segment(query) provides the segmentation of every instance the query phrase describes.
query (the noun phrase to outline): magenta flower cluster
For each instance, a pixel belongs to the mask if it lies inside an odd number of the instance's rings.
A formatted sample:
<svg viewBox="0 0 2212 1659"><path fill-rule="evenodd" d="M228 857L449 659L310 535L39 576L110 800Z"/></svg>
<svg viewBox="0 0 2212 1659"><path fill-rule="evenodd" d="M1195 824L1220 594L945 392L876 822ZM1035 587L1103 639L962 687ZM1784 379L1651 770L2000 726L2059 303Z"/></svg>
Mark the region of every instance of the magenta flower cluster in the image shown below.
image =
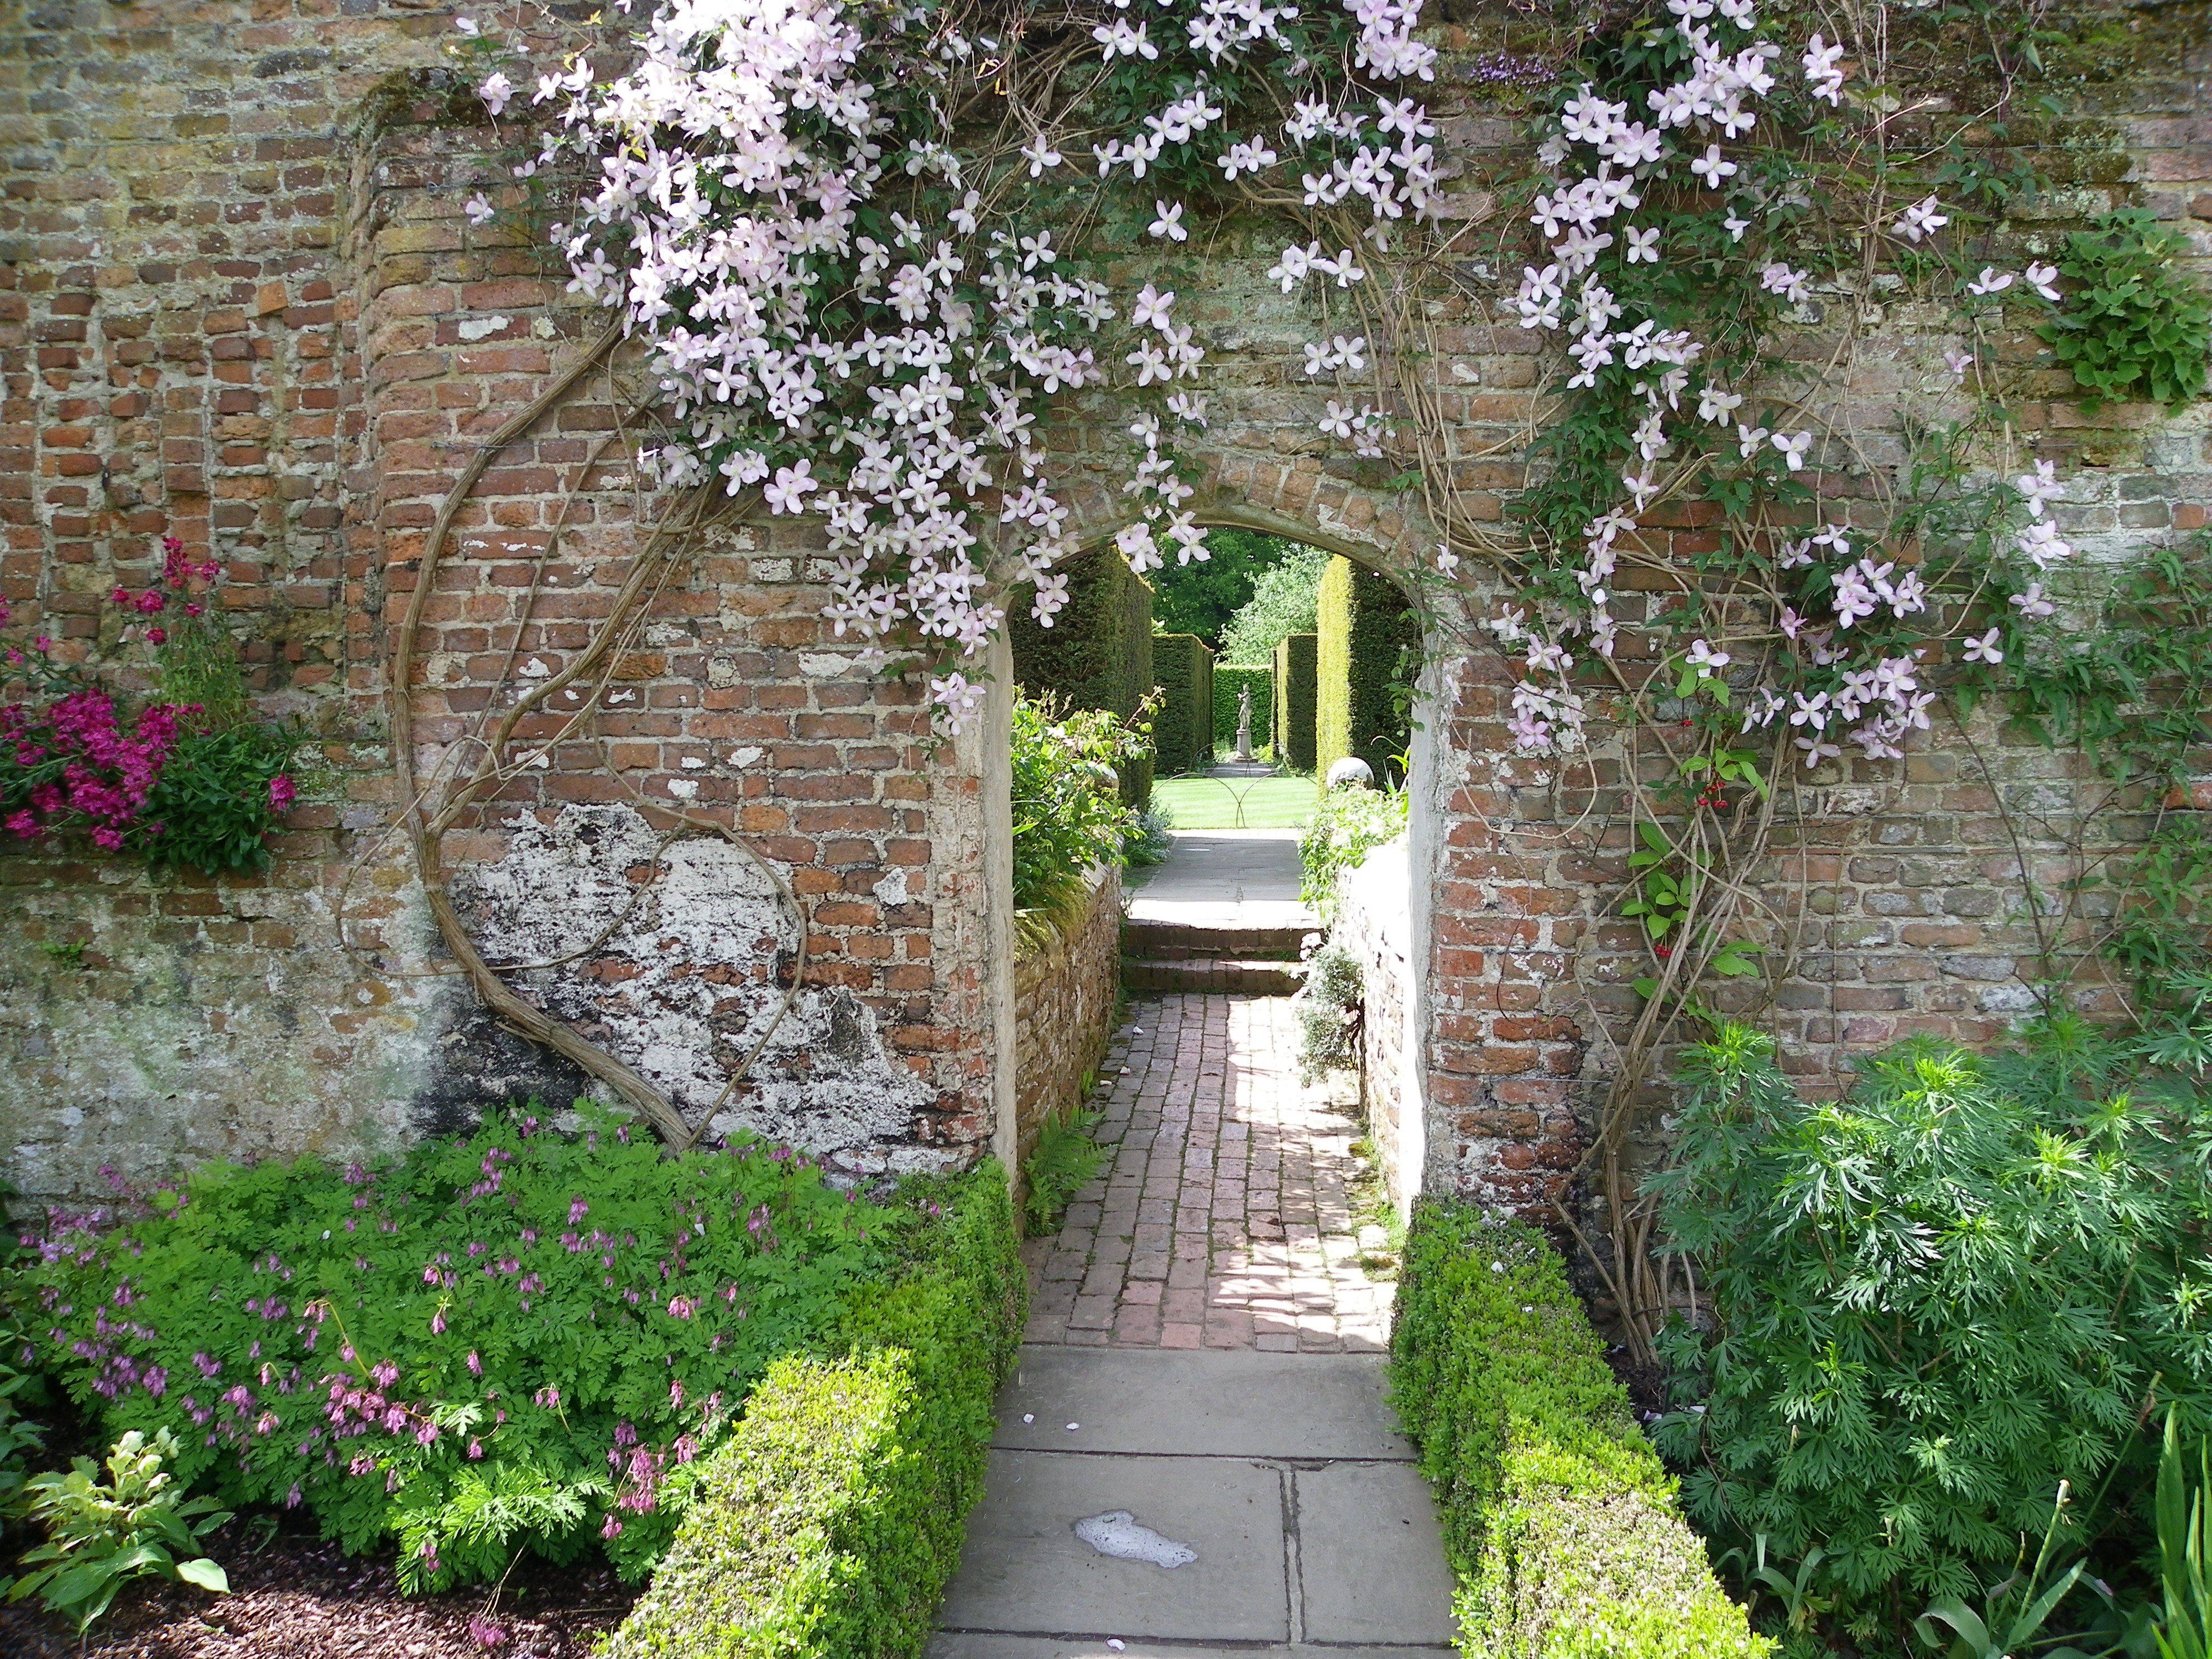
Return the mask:
<svg viewBox="0 0 2212 1659"><path fill-rule="evenodd" d="M21 839L37 840L59 822L74 821L88 826L94 844L110 852L122 848L177 741L179 718L194 711L191 705L151 704L126 723L109 693L94 686L65 694L40 707L16 701L0 705L0 742L11 745L16 766L35 775L23 805L6 816L5 827Z"/></svg>
<svg viewBox="0 0 2212 1659"><path fill-rule="evenodd" d="M115 690L60 654L52 639L43 635L3 653L18 689L0 702L0 826L19 841L37 842L58 830L82 830L103 851L118 852L131 842L149 843L164 835L165 824L148 816L148 804L195 716L204 713L199 705L154 702L129 713ZM144 623L134 625L137 636L161 655L172 643L172 629L161 620L173 611L194 626L207 612L206 586L221 574L216 562L189 560L179 538L164 536L161 581L137 592L118 583L108 595L112 605ZM297 799L295 781L280 771L266 783L269 811L283 812ZM9 605L0 599L0 628L11 620Z"/></svg>

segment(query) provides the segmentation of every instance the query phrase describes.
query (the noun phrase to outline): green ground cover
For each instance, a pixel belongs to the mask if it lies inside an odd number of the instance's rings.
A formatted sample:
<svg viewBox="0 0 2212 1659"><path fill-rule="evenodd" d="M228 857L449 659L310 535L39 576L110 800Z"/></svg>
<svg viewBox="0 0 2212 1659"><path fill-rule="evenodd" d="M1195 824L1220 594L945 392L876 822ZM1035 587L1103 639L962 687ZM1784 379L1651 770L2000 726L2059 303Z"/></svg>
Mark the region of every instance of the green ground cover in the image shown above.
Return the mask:
<svg viewBox="0 0 2212 1659"><path fill-rule="evenodd" d="M1239 828L1304 828L1310 822L1316 805L1316 787L1310 777L1290 775L1248 778L1182 777L1161 780L1154 786L1153 805L1167 812L1176 830L1213 830Z"/></svg>

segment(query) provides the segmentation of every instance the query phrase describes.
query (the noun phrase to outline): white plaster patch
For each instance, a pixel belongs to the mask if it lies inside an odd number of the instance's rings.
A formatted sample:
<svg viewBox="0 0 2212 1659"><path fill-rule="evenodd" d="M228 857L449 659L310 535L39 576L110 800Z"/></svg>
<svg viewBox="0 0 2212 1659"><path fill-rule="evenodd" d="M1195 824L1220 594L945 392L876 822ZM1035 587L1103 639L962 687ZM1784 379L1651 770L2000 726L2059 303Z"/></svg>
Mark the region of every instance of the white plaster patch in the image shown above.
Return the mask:
<svg viewBox="0 0 2212 1659"><path fill-rule="evenodd" d="M458 324L456 331L462 341L471 343L479 342L508 327L513 322L512 317L501 316L465 319Z"/></svg>
<svg viewBox="0 0 2212 1659"><path fill-rule="evenodd" d="M854 665L853 658L842 653L802 653L798 659L802 673L812 678L827 678L842 675L851 671Z"/></svg>
<svg viewBox="0 0 2212 1659"><path fill-rule="evenodd" d="M762 748L749 745L740 747L731 751L729 758L731 763L739 767L749 767L757 763L763 757L765 752Z"/></svg>
<svg viewBox="0 0 2212 1659"><path fill-rule="evenodd" d="M697 781L688 779L670 779L666 786L672 796L680 799L689 800L696 798L700 791Z"/></svg>
<svg viewBox="0 0 2212 1659"><path fill-rule="evenodd" d="M784 1000L776 975L796 942L796 927L767 876L738 848L718 838L687 838L658 851L657 877L625 916L637 872L655 864L660 834L627 805L566 805L550 825L526 814L509 821L507 853L495 863L466 866L454 875L455 894L488 960L520 963L564 957L623 918L591 957L512 975L517 988L635 1066L696 1119L722 1097L731 1067L760 1041ZM713 1125L717 1133L751 1132L834 1160L843 1169L938 1168L943 1155L910 1145L916 1117L933 1099L929 1085L887 1052L874 1012L842 987L805 987Z"/></svg>
<svg viewBox="0 0 2212 1659"><path fill-rule="evenodd" d="M909 902L908 872L903 866L894 869L875 884L872 890L878 902L886 905L902 905Z"/></svg>

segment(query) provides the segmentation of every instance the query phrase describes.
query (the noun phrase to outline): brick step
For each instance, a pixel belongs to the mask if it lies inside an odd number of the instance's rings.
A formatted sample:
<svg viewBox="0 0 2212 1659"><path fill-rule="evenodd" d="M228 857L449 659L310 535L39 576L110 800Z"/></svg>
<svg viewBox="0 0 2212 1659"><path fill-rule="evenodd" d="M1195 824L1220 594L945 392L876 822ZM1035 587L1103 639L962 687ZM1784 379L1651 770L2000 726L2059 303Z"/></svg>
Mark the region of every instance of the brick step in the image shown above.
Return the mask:
<svg viewBox="0 0 2212 1659"><path fill-rule="evenodd" d="M1125 957L1122 961L1122 982L1131 992L1170 994L1209 993L1281 996L1295 994L1302 986L1306 971L1302 963L1278 959L1206 957L1166 958Z"/></svg>
<svg viewBox="0 0 2212 1659"><path fill-rule="evenodd" d="M1157 961L1218 959L1297 961L1304 939L1312 929L1300 926L1273 927L1214 927L1132 919L1123 923L1121 936L1123 955Z"/></svg>

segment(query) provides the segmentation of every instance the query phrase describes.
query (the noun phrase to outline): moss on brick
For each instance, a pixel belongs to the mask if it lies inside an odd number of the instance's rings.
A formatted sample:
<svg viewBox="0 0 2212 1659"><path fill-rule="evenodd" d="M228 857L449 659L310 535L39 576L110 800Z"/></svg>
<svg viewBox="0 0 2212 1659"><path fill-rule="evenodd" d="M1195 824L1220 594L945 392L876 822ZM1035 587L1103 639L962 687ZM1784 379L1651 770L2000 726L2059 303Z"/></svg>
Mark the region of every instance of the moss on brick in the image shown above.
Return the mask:
<svg viewBox="0 0 2212 1659"><path fill-rule="evenodd" d="M1476 1659L1756 1659L1772 1651L1715 1579L1702 1542L1677 1512L1674 1484L1641 1432L1557 1255L1532 1228L1492 1221L1466 1203L1426 1201L1418 1208L1408 1243L1393 1335L1392 1399L1437 1497L1455 1577L1463 1652Z"/></svg>

